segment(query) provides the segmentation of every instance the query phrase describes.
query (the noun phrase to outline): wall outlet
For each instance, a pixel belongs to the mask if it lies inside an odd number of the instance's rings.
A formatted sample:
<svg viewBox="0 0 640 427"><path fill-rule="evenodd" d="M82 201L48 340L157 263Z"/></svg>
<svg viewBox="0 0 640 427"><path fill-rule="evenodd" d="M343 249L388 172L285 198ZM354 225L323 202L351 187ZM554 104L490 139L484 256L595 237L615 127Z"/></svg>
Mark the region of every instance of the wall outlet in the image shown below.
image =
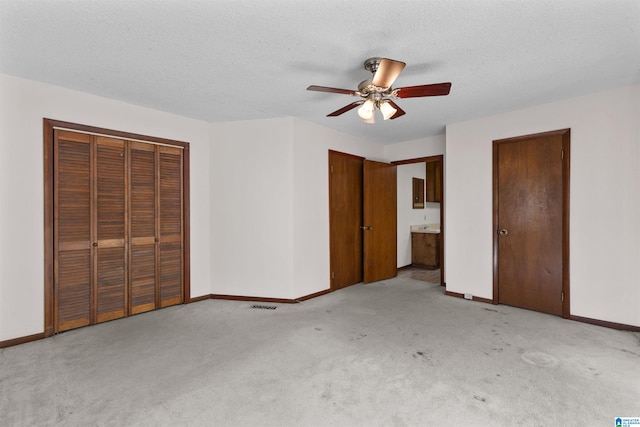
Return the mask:
<svg viewBox="0 0 640 427"><path fill-rule="evenodd" d="M472 294L466 293L464 295L464 299L470 300L474 299L473 298Z"/></svg>

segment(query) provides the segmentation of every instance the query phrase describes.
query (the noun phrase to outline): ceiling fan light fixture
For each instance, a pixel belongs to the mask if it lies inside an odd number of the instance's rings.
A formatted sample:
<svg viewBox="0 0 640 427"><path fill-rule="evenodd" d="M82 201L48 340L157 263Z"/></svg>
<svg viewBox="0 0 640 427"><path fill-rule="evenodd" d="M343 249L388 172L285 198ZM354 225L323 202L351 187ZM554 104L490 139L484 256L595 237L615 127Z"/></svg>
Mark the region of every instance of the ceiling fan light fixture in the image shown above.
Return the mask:
<svg viewBox="0 0 640 427"><path fill-rule="evenodd" d="M373 100L369 99L368 98L358 110L358 113L361 118L366 121L374 118L374 111L375 105Z"/></svg>
<svg viewBox="0 0 640 427"><path fill-rule="evenodd" d="M392 106L388 101L384 101L379 104L379 108L383 116L384 120L387 120L391 118L397 111L397 109Z"/></svg>
<svg viewBox="0 0 640 427"><path fill-rule="evenodd" d="M363 122L369 124L373 124L375 123L375 119L374 114L371 114L371 117L367 119L364 119L363 117Z"/></svg>

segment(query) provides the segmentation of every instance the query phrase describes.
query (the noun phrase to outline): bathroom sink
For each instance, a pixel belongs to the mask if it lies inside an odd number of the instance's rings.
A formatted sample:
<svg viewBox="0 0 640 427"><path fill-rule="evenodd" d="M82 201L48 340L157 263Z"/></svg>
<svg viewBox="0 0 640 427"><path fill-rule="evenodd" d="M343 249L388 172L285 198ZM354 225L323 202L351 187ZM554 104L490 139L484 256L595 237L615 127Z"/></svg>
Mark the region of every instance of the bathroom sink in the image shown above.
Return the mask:
<svg viewBox="0 0 640 427"><path fill-rule="evenodd" d="M432 233L436 234L440 233L440 226L439 222L434 224L430 224L412 225L410 227L411 232L424 233Z"/></svg>

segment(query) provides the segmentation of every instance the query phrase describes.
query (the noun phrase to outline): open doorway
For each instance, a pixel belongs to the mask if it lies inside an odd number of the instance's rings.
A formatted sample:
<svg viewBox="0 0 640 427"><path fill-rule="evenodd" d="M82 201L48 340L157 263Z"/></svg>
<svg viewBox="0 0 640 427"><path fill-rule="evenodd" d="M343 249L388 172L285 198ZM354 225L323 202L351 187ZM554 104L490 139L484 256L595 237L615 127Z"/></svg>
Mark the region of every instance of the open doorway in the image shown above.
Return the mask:
<svg viewBox="0 0 640 427"><path fill-rule="evenodd" d="M398 266L400 276L405 276L432 283L439 283L445 285L444 235L445 231L444 222L444 202L443 155L424 157L391 162L398 167L398 226L397 230L398 242ZM419 190L420 186L414 183L424 180L424 190ZM420 203L420 198L424 198L424 203ZM417 190L421 194L414 194Z"/></svg>
<svg viewBox="0 0 640 427"><path fill-rule="evenodd" d="M358 283L376 281L395 276L402 265L398 265L397 246L397 183L396 170L399 165L418 164L424 171L425 177L423 189L425 193L423 206L432 203L439 207L437 215L429 220L431 224L439 225L437 252L438 266L430 271L425 269L422 273L429 274L429 281L444 285L443 168L443 155L398 161L387 164L369 161L359 156L329 150L329 195L330 251L330 289L335 290ZM366 168L366 164L375 165L374 169L386 171L382 187L371 180ZM382 209L381 198L385 198L392 193L392 212L388 209ZM381 223L368 217L367 210L379 214L384 213L385 222ZM376 247L380 241L390 244L381 249ZM376 201L367 203L366 193ZM366 275L367 268L371 269L374 274ZM393 186L385 190L390 179ZM371 240L372 245L367 245L367 237ZM366 250L371 246L377 250Z"/></svg>

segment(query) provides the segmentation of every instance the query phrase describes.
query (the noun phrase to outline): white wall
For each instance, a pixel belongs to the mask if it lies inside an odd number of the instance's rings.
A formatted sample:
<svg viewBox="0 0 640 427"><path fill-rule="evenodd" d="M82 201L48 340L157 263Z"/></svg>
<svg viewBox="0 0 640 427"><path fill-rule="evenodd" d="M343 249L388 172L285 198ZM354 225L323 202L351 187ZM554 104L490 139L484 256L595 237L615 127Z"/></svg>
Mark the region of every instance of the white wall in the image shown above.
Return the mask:
<svg viewBox="0 0 640 427"><path fill-rule="evenodd" d="M447 126L446 184L447 188L446 225L447 290L492 299L492 140L571 127L570 220L570 278L571 314L579 316L632 325L640 325L640 86L631 86Z"/></svg>
<svg viewBox="0 0 640 427"><path fill-rule="evenodd" d="M424 208L417 209L413 209L412 205L413 191L413 178L421 178L426 181L426 162L397 165L397 267L403 267L411 264L412 252L410 227L413 225L440 223L440 203L425 202Z"/></svg>
<svg viewBox="0 0 640 427"><path fill-rule="evenodd" d="M213 124L213 144L211 150L211 211L212 215L211 234L213 275L212 294L293 299L329 289L328 153L329 149L376 159L383 158L382 145L370 142L295 118L262 120L229 122Z"/></svg>
<svg viewBox="0 0 640 427"><path fill-rule="evenodd" d="M383 145L352 136L299 119L294 119L294 256L294 267L295 297L301 297L330 288L329 223L328 150L332 150L361 156L371 160L383 160Z"/></svg>
<svg viewBox="0 0 640 427"><path fill-rule="evenodd" d="M293 118L214 124L207 123L36 82L0 74L0 286L0 341L43 332L43 167L42 118L48 118L190 142L191 154L191 295L195 297L209 293L287 298L296 298L329 288L328 149L340 151L376 160L393 161L444 154L445 135L385 146ZM640 85L447 126L445 166L447 289L492 298L491 141L497 139L568 127L572 128L571 201L571 312L575 315L640 326L640 141Z"/></svg>
<svg viewBox="0 0 640 427"><path fill-rule="evenodd" d="M189 142L191 171L191 297L198 297L209 293L284 298L295 298L327 289L329 285L328 236L328 186L327 161L329 148L378 160L384 159L383 146L293 118L211 124L58 87L4 75L0 76L0 297L0 341L40 333L44 328L43 215L43 163L42 118L47 118Z"/></svg>
<svg viewBox="0 0 640 427"><path fill-rule="evenodd" d="M423 138L384 146L384 151L385 159L390 162L393 161L407 160L417 158L441 155L445 155L446 136L444 134L431 137Z"/></svg>
<svg viewBox="0 0 640 427"><path fill-rule="evenodd" d="M0 74L0 318L0 341L44 332L44 271L43 260L44 246L43 221L43 118L48 118L123 131L190 142L191 160L191 293L193 297L210 293L209 244L209 186L208 169L210 128L207 123L61 88Z"/></svg>
<svg viewBox="0 0 640 427"><path fill-rule="evenodd" d="M211 195L211 233L213 281L211 290L213 294L281 298L293 298L293 187L292 118L229 122L213 124L213 140L210 157Z"/></svg>

